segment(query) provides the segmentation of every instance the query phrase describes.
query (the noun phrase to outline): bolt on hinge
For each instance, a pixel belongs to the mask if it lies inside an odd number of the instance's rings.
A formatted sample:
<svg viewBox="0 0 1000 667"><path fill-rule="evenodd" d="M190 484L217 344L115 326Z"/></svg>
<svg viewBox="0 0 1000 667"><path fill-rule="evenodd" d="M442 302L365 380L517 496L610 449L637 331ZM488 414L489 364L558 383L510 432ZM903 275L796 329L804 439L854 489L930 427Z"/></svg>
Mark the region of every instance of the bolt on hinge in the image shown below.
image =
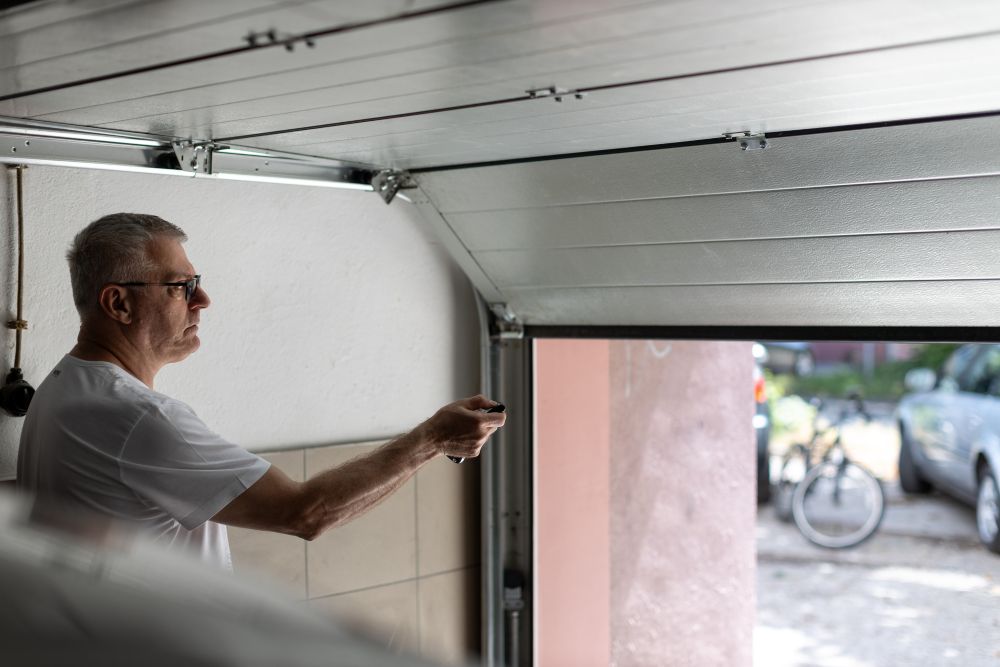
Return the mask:
<svg viewBox="0 0 1000 667"><path fill-rule="evenodd" d="M408 172L399 170L386 169L378 172L371 180L371 184L375 192L378 193L386 204L390 204L400 189L412 189L417 187L416 183Z"/></svg>
<svg viewBox="0 0 1000 667"><path fill-rule="evenodd" d="M763 132L757 133L746 131L740 131L742 132L726 133L723 135L728 139L736 141L742 151L755 150L764 150L769 146L769 141Z"/></svg>
<svg viewBox="0 0 1000 667"><path fill-rule="evenodd" d="M190 141L176 141L172 143L175 154L183 170L195 173L212 174L212 156L215 151L228 148L228 146L209 141L196 142Z"/></svg>
<svg viewBox="0 0 1000 667"><path fill-rule="evenodd" d="M571 96L576 99L581 99L587 94L576 90L567 89L556 86L550 86L546 87L530 89L525 91L531 99L546 97L551 97L557 102L562 102L565 97Z"/></svg>

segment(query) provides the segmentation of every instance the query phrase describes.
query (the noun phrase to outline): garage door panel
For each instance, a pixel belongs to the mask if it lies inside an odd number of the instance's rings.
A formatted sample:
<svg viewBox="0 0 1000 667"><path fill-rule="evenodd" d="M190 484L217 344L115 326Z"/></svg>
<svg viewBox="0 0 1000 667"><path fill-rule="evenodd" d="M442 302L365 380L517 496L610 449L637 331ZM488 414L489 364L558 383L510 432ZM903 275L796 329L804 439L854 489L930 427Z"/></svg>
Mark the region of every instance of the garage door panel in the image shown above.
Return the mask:
<svg viewBox="0 0 1000 667"><path fill-rule="evenodd" d="M205 92L189 89L44 116L45 120L96 124L119 123L142 119L149 123L168 123L181 129L212 130L217 136L261 130L252 124L237 129L223 123L262 117L268 99L277 97L282 111L327 108L327 117L336 108L377 97L382 105L379 115L402 102L417 102L410 96L426 92L430 107L456 98L462 102L523 94L537 76L572 71L589 78L576 81L577 86L621 79L623 68L614 62L630 62L645 53L640 62L628 68L629 76L662 76L665 62L650 55L670 44L671 67L683 67L684 51L703 51L707 35L721 43L717 22L708 22L713 12L683 2L688 11L701 13L688 19L698 21L694 29L677 16L678 2L660 6L646 4L635 7L577 7L578 17L553 16L542 22L509 11L499 20L468 24L460 33L448 18L423 18L420 25L389 25L318 41L317 51L287 59L309 69L308 78L282 72L269 75L243 67L236 83L227 83L225 68L217 71L220 81L211 91L213 126L189 126L191 117L181 112L205 107ZM767 21L772 14L745 11L731 18L732 22ZM314 124L317 117L303 114L290 116L287 127ZM730 64L739 56L750 57L743 49L739 53L725 52ZM600 76L593 63L600 63L613 78ZM538 10L538 6L520 3L523 10ZM700 61L689 64L693 68L705 67ZM715 21L726 20L716 14Z"/></svg>
<svg viewBox="0 0 1000 667"><path fill-rule="evenodd" d="M298 47L291 55L280 49L265 49L184 67L152 72L130 79L126 86L116 82L87 86L87 94L59 92L33 96L25 102L25 115L52 121L102 124L139 115L128 111L133 101L162 92L182 95L181 108L202 108L206 103L252 102L264 76L285 75L286 92L321 91L305 109L321 106L323 91L333 84L404 77L434 66L444 71L438 82L422 91L438 89L445 80L458 89L472 81L452 80L447 74L467 62L482 62L480 77L497 79L498 71L511 81L508 85L493 85L488 96L522 94L533 76L575 63L581 71L612 56L624 61L623 53L634 54L633 48L622 48L644 32L653 33L648 49L674 34L680 35L677 51L703 46L698 34L693 34L676 11L679 7L704 32L707 20L724 21L729 13L734 26L753 15L734 6L720 13L693 2L673 3L673 8L632 0L614 3L520 2L489 3L317 38L315 48ZM139 45L126 41L95 50L24 64L16 69L16 89L29 89L243 45L245 34L275 28L282 35L293 35L450 4L443 0L410 3L388 0L364 10L339 3L311 3L201 24L196 22L165 34L144 35ZM249 81L248 89L237 96L213 90L215 85L232 81ZM59 113L108 102L117 101L115 105L103 105L102 117ZM393 85L385 85L381 99L399 96ZM789 0L774 0L772 11L783 11ZM196 88L204 96L200 102L189 93ZM174 15L167 4L160 10ZM239 3L229 3L234 14Z"/></svg>
<svg viewBox="0 0 1000 667"><path fill-rule="evenodd" d="M720 286L609 288L557 290L510 289L508 303L525 321L538 326L553 325L617 326L627 324L650 326L860 326L1000 327L1000 281L956 281L943 282L814 284Z"/></svg>
<svg viewBox="0 0 1000 667"><path fill-rule="evenodd" d="M1000 231L837 237L730 242L694 243L543 250L491 251L474 253L474 257L501 290L508 287L566 287L809 282L943 280L957 278L1000 279Z"/></svg>
<svg viewBox="0 0 1000 667"><path fill-rule="evenodd" d="M276 5L292 6L305 4L301 1L253 0L204 2L200 0L172 0L169 4L151 0L88 0L88 2L48 2L37 10L15 12L0 17L0 37L9 41L12 55L4 64L4 68L86 52L115 43L123 43L162 33L180 30L188 26L215 22L239 12L245 17L275 9Z"/></svg>
<svg viewBox="0 0 1000 667"><path fill-rule="evenodd" d="M319 38L315 49L269 49L1 102L0 114L196 138L225 138L333 123L349 123L336 128L265 136L249 145L404 167L465 163L716 137L726 130L790 129L999 108L1000 82L993 66L1000 40L980 35L1000 28L1000 17L985 0L964 0L945 16L928 4L893 0L828 4L774 0L750 8L737 4L619 2L611 5L590 0L586 3L526 2L495 3ZM156 34L125 21L122 35L103 48L39 60L2 71L13 91L241 45L248 30L276 26L284 35L443 4L427 0L413 5L386 0L369 7L289 2L274 10L227 4L207 21L181 25L167 3L154 3L169 27ZM364 119L516 97L533 86L591 87L684 74L680 81L591 91L587 99L562 106L549 99L470 111L439 112L373 124ZM763 63L857 51L854 55L760 68ZM713 70L736 67L753 70L710 75ZM858 19L851 30L842 29L845 14ZM913 48L916 40L946 40Z"/></svg>
<svg viewBox="0 0 1000 667"><path fill-rule="evenodd" d="M66 20L4 35L10 56L3 61L1 70L16 69L19 90L62 83L67 75L79 78L100 76L124 67L139 67L246 45L244 38L252 31L262 33L272 28L285 37L349 23L376 20L406 11L411 12L449 4L448 0L370 0L363 3L329 2L328 0L171 0L170 2L125 2ZM283 49L266 50L287 63L290 59L281 57ZM0 34L8 28L7 21L0 15ZM154 75L153 80L165 75Z"/></svg>
<svg viewBox="0 0 1000 667"><path fill-rule="evenodd" d="M754 71L752 93L747 92L747 73L733 72L696 79L684 79L620 89L591 91L582 101L569 98L561 105L551 99L397 119L384 123L328 127L269 138L289 150L307 147L353 159L375 158L409 167L525 157L718 137L725 131L778 128L787 130L898 118L903 112L926 116L945 115L964 109L987 110L1000 107L1000 77L994 65L1000 45L1000 37L953 44L839 59L836 69L826 62L809 62ZM393 109L397 100L380 100L376 103L318 108L295 115L289 127L306 127L352 117L380 117ZM466 89L411 96L403 105L412 110L489 99L490 87L472 86ZM631 64L630 69L650 69L642 75L657 76L675 69L673 60L660 66L654 61ZM213 129L217 136L225 136L241 123L236 121ZM404 77L391 87L404 90L415 84ZM587 70L593 81L601 81L600 67ZM267 119L258 119L249 126L258 129L266 126ZM352 92L346 91L341 104L348 102ZM516 94L517 88L509 88L502 95Z"/></svg>
<svg viewBox="0 0 1000 667"><path fill-rule="evenodd" d="M306 127L320 123L516 96L555 80L568 89L620 82L625 71L631 81L722 68L753 60L770 61L815 55L823 39L807 40L819 24L813 24L802 34L770 39L766 55L755 42L724 45L728 38L719 25L700 25L698 33L678 28L650 30L649 25L670 25L649 9L629 20L629 12L621 12L610 26L603 16L573 23L572 30L523 29L405 45L415 32L373 38L359 34L338 36L336 44L321 43L326 62L313 64L320 52L288 59L309 67L308 77L280 73L260 76L241 75L236 84L220 82L207 91L196 87L144 98L41 116L43 120L103 124L142 132L152 124L174 127L180 132L224 136L272 130L277 119L263 120L277 105L284 114L282 128ZM745 93L745 72L591 94L585 108L620 105L634 114L643 113L637 105L658 102L659 113L673 116L685 110L718 114L736 101L743 106L757 101L772 109L792 113L797 95L806 107L818 97L840 97L835 106L847 109L855 96L864 95L868 106L879 104L876 93L898 102L901 89L910 88L922 98L934 91L943 99L976 88L976 81L997 77L990 64L999 40L975 39L966 43L933 45L916 50L892 51L841 59L836 70L821 61L755 71L752 96ZM741 30L753 30L748 21L772 21L770 16L743 16L738 21ZM855 34L859 48L880 43L874 34ZM941 90L941 79L927 69L948 69L948 90ZM521 116L542 115L547 106L524 107ZM313 143L328 141L323 135L311 134L300 139ZM210 114L190 113L209 104ZM448 124L459 132L463 126L449 118ZM209 123L192 124L200 118L211 118Z"/></svg>
<svg viewBox="0 0 1000 667"><path fill-rule="evenodd" d="M469 129L469 138L459 138L444 127L401 133L376 129L381 123L364 123L372 133L363 148L345 149L326 140L331 136L340 136L340 132L317 131L318 143L302 142L295 133L251 141L253 145L280 145L283 150L297 151L314 150L317 154L377 164L391 164L399 168L425 170L462 164L507 161L598 151L610 152L625 148L685 142L693 136L702 141L711 141L728 132L778 127L785 131L870 123L890 123L904 113L912 113L919 118L943 117L961 113L961 109L973 109L977 112L990 112L1000 107L1000 85L989 83L987 87L972 95L939 95L940 90L927 90L934 99L922 99L919 104L904 104L892 99L882 104L867 97L846 101L843 107L818 110L814 102L805 102L806 112L768 121L768 111L762 108L739 112L720 118L708 107L675 120L669 113L669 100L658 105L658 109L640 118L620 120L607 113L608 118L571 129L546 130L537 127L537 117L530 119L521 131L498 136L478 135L474 131L481 123L463 126L472 116L463 111L444 113L454 124L449 127ZM735 103L730 94L724 104Z"/></svg>
<svg viewBox="0 0 1000 667"><path fill-rule="evenodd" d="M601 246L869 234L886 234L1000 228L1000 176L925 182L864 185L789 191L776 191L536 208L521 208L498 211L448 214L447 220L465 245L472 251L523 250Z"/></svg>
<svg viewBox="0 0 1000 667"><path fill-rule="evenodd" d="M1000 173L995 155L1000 154L1000 119L989 117L935 124L933 129L912 125L774 139L764 151L742 151L733 143L686 147L434 172L421 175L421 184L433 191L435 202L444 213L477 211L683 196L949 177Z"/></svg>

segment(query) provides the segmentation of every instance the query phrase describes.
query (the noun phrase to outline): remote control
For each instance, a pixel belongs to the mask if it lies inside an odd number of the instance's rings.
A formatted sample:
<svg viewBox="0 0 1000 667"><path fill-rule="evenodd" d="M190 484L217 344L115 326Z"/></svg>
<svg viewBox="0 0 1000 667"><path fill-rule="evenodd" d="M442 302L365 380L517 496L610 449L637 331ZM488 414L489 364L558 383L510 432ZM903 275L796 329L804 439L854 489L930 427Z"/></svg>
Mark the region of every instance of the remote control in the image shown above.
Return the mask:
<svg viewBox="0 0 1000 667"><path fill-rule="evenodd" d="M505 411L505 405L500 403L490 408L485 410L485 412L490 413L501 413ZM464 457L459 457L450 455L446 455L450 460L457 464L463 463L465 459Z"/></svg>

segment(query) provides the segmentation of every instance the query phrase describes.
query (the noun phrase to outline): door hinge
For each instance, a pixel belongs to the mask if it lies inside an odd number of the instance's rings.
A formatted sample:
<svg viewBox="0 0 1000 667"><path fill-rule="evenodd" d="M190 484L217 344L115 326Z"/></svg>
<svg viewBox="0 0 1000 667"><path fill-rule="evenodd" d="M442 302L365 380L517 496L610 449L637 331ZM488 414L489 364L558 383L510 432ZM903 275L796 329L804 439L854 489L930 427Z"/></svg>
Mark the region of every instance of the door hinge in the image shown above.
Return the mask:
<svg viewBox="0 0 1000 667"><path fill-rule="evenodd" d="M215 151L230 147L210 141L197 142L188 140L171 142L173 149L182 170L195 173L212 174L212 157Z"/></svg>
<svg viewBox="0 0 1000 667"><path fill-rule="evenodd" d="M740 131L740 132L725 133L724 135L727 139L736 141L742 151L759 150L764 150L769 146L769 141L763 132Z"/></svg>
<svg viewBox="0 0 1000 667"><path fill-rule="evenodd" d="M523 324L518 319L515 313L504 303L496 303L490 305L490 309L494 317L493 324L493 337L501 340L512 339L522 339L524 334Z"/></svg>
<svg viewBox="0 0 1000 667"><path fill-rule="evenodd" d="M413 189L417 187L416 183L408 172L400 170L386 169L376 173L372 179L371 184L375 192L378 193L386 204L390 204L400 190Z"/></svg>

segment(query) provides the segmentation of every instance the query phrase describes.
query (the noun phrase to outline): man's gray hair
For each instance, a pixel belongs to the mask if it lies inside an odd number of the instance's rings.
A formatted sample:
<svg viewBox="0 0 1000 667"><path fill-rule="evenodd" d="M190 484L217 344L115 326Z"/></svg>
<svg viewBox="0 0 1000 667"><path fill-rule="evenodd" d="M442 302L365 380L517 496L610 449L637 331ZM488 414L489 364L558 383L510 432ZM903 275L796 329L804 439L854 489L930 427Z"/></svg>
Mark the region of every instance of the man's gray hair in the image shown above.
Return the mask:
<svg viewBox="0 0 1000 667"><path fill-rule="evenodd" d="M74 301L81 316L96 306L100 290L105 285L112 282L143 281L157 268L149 257L147 247L150 241L160 236L186 241L187 237L183 230L162 218L152 215L129 213L114 213L100 218L90 224L77 234L67 253Z"/></svg>

